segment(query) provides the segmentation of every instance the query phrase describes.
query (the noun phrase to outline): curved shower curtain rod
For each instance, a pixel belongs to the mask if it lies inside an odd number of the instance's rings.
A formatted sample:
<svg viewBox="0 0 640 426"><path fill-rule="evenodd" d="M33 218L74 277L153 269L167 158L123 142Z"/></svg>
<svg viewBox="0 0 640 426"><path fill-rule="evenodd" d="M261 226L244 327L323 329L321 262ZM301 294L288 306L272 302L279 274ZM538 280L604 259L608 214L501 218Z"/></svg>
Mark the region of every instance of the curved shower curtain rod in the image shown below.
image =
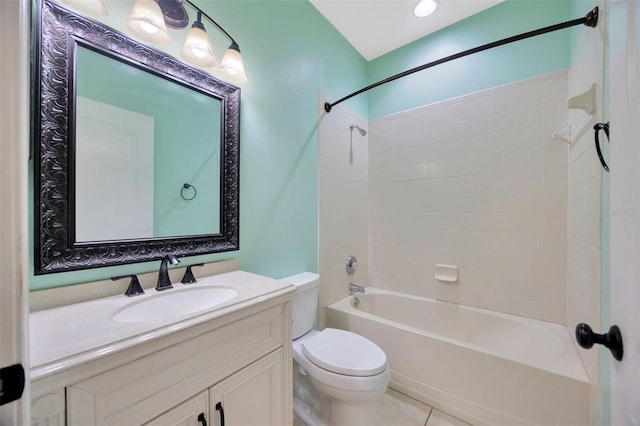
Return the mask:
<svg viewBox="0 0 640 426"><path fill-rule="evenodd" d="M434 66L486 50L521 40L563 29L579 25L584 25L594 28L597 24L599 11L598 7L594 7L585 17L565 22L520 34L464 51L411 69L389 77L350 94L332 103L326 102L323 107L328 114L334 106L355 96L374 88L384 84Z"/></svg>

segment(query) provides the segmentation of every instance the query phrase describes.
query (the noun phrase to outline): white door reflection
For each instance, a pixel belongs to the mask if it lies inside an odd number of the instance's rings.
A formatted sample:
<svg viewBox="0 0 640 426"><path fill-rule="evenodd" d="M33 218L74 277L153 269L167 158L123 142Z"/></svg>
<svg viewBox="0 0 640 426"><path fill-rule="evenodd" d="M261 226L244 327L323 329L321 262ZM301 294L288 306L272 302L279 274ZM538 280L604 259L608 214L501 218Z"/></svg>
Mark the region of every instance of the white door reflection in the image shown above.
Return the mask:
<svg viewBox="0 0 640 426"><path fill-rule="evenodd" d="M154 181L154 117L82 97L77 97L75 181L76 229L76 242L148 238L153 237Z"/></svg>

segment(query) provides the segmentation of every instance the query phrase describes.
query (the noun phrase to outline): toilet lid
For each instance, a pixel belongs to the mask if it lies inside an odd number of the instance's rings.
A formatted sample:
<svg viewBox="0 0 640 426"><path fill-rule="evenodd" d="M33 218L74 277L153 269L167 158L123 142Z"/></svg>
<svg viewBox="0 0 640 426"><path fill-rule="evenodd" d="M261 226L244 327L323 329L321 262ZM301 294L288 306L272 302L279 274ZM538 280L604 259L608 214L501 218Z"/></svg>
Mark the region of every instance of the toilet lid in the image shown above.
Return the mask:
<svg viewBox="0 0 640 426"><path fill-rule="evenodd" d="M387 366L386 354L375 343L364 337L354 333L337 329L327 328L317 334L311 339L302 344L303 353L314 364L326 370L339 374L354 376L370 376L378 374L385 370Z"/></svg>

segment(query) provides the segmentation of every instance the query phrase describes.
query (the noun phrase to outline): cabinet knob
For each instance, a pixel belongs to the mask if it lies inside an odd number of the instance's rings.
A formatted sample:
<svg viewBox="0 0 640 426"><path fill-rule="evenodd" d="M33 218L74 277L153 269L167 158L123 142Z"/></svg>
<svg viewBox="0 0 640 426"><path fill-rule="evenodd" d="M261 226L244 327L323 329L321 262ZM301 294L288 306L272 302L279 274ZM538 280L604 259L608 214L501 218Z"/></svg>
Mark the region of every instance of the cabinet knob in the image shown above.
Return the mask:
<svg viewBox="0 0 640 426"><path fill-rule="evenodd" d="M595 344L601 344L610 349L612 354L616 360L621 361L623 357L623 347L622 336L619 327L616 325L611 326L608 332L604 334L600 334L594 333L590 326L584 323L581 323L576 326L576 340L580 346L586 349L590 349Z"/></svg>

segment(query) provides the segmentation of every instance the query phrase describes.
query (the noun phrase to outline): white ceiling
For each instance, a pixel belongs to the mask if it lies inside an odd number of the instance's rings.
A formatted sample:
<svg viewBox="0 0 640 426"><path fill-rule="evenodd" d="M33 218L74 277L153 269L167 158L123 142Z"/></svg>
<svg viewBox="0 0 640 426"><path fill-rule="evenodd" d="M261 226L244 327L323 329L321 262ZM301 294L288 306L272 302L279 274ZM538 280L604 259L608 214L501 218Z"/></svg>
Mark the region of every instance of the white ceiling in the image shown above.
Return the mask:
<svg viewBox="0 0 640 426"><path fill-rule="evenodd" d="M311 4L340 32L365 59L369 61L422 37L495 5L505 0L438 0L438 7L432 15L422 18L416 17L413 12L417 0L310 0Z"/></svg>

